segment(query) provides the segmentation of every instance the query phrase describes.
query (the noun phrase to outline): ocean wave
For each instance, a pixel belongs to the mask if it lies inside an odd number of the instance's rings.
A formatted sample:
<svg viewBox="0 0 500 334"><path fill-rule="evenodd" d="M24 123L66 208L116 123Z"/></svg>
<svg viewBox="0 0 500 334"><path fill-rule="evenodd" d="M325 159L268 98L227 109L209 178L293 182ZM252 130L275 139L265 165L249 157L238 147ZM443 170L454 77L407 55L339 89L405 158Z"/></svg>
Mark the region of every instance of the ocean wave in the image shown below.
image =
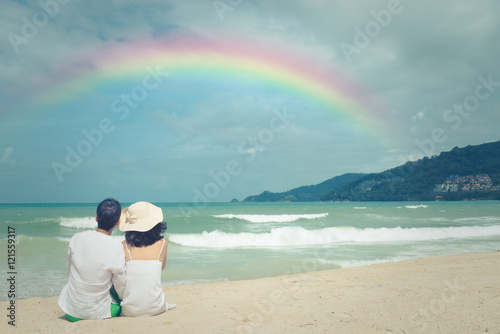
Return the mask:
<svg viewBox="0 0 500 334"><path fill-rule="evenodd" d="M405 208L411 209L426 208L429 206L421 204L419 205L406 205Z"/></svg>
<svg viewBox="0 0 500 334"><path fill-rule="evenodd" d="M432 218L428 218L418 219L415 220L419 221L423 221L440 222L444 222L448 221L448 219L443 217L434 217Z"/></svg>
<svg viewBox="0 0 500 334"><path fill-rule="evenodd" d="M364 266L375 264L393 262L397 262L412 259L415 257L399 256L395 257L382 259L366 260L333 260L319 259L318 261L322 264L333 264L343 268L347 267L351 267Z"/></svg>
<svg viewBox="0 0 500 334"><path fill-rule="evenodd" d="M54 220L54 218L35 218L34 221L35 223L40 222L53 222Z"/></svg>
<svg viewBox="0 0 500 334"><path fill-rule="evenodd" d="M500 217L490 216L485 216L481 217L470 217L458 218L451 220L455 223L469 223L467 224L474 223L495 223L500 222Z"/></svg>
<svg viewBox="0 0 500 334"><path fill-rule="evenodd" d="M372 219L376 219L386 221L395 221L404 219L404 217L396 216L388 216L380 214L368 213L364 215L367 216L365 217Z"/></svg>
<svg viewBox="0 0 500 334"><path fill-rule="evenodd" d="M430 227L424 228L404 228L400 227L390 228L367 228L361 229L353 227L333 227L315 230L308 230L301 227L290 227L274 228L268 233L227 233L216 230L211 232L204 232L200 234L170 234L168 240L176 244L188 247L221 248L270 247L309 246L325 245L339 243L369 243L425 241L456 238L461 239L500 235L500 225L488 226L443 227L439 228Z"/></svg>
<svg viewBox="0 0 500 334"><path fill-rule="evenodd" d="M60 217L59 220L59 224L62 226L80 229L94 229L98 226L96 222L95 217L82 217L72 218L64 217Z"/></svg>
<svg viewBox="0 0 500 334"><path fill-rule="evenodd" d="M56 249L60 245L64 245L63 242L69 242L69 238L57 237L49 237L33 236L22 234L20 234L15 236L15 242L16 246L20 246L25 250L34 248L38 251L44 247L50 248L52 250ZM0 247L4 247L4 242L6 246L9 240L5 238L6 239L0 239ZM36 256L37 253L32 253L28 251L30 254L30 256ZM57 243L61 241L61 244Z"/></svg>
<svg viewBox="0 0 500 334"><path fill-rule="evenodd" d="M57 237L58 241L66 243L70 244L69 243L71 238L69 237Z"/></svg>
<svg viewBox="0 0 500 334"><path fill-rule="evenodd" d="M180 286L185 285L202 284L220 282L225 282L229 280L226 278L203 279L201 279L200 277L199 279L195 279L175 280L170 280L166 282L162 282L162 286Z"/></svg>
<svg viewBox="0 0 500 334"><path fill-rule="evenodd" d="M296 221L300 219L314 219L327 217L329 213L321 213L319 214L291 214L269 215L258 215L250 214L244 215L230 214L212 215L216 218L231 219L238 219L243 220L254 223L263 223L276 222L281 223L288 222L292 222Z"/></svg>

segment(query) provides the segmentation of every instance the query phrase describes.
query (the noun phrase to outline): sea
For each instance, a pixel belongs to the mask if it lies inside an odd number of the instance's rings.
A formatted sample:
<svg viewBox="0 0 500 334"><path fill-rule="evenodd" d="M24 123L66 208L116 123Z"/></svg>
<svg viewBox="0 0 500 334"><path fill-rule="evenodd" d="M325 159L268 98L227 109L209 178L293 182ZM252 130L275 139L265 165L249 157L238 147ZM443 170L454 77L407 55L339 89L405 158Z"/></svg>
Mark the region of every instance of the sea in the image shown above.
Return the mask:
<svg viewBox="0 0 500 334"><path fill-rule="evenodd" d="M212 203L203 205L190 203L154 203L162 208L168 228L164 238L168 241L167 265L162 274L163 286L185 285L221 281L245 280L331 269L461 253L498 251L500 247L500 201L470 201L466 202L364 202L260 203ZM70 238L76 233L96 229L95 216L96 204L0 204L0 252L2 256L1 276L2 286L0 300L8 300L8 280L14 272L16 299L57 296L67 281L66 254ZM116 229L111 236L121 242L124 238L124 234Z"/></svg>

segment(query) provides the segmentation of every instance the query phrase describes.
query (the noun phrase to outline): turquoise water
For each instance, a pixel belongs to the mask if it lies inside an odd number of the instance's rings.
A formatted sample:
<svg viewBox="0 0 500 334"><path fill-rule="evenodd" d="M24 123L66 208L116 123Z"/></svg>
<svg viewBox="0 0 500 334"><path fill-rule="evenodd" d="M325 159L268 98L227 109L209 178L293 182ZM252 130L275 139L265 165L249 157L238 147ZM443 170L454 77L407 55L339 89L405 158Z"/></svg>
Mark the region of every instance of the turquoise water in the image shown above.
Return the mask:
<svg viewBox="0 0 500 334"><path fill-rule="evenodd" d="M227 280L251 279L303 272L458 253L493 251L500 249L500 201L486 202L421 202L319 203L214 203L203 206L188 204L158 204L163 210L168 229L165 237L168 242L167 266L161 277L165 286ZM1 204L0 209L1 218L0 245L3 263L7 263L8 226L15 228L16 246L17 298L57 296L67 280L65 260L69 239L76 233L95 228L95 204ZM115 230L112 237L122 241L125 235ZM7 270L2 270L2 282L6 282ZM7 300L6 292L0 299Z"/></svg>

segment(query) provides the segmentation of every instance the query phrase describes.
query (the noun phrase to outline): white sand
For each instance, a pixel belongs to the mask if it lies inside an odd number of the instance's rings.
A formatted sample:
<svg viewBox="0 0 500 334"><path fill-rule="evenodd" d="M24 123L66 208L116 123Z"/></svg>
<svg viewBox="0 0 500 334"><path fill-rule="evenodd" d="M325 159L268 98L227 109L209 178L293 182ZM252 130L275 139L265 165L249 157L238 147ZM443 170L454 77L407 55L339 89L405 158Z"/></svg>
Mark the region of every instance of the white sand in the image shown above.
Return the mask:
<svg viewBox="0 0 500 334"><path fill-rule="evenodd" d="M389 333L500 333L500 251L491 253L466 254L405 261L246 281L215 283L164 288L166 299L171 303L178 303L178 308L157 316L145 318L131 318L121 317L103 320L89 320L72 323L68 322L57 304L57 298L17 300L16 329L8 325L7 310L8 302L0 302L5 315L0 326L0 332L29 333L170 333Z"/></svg>

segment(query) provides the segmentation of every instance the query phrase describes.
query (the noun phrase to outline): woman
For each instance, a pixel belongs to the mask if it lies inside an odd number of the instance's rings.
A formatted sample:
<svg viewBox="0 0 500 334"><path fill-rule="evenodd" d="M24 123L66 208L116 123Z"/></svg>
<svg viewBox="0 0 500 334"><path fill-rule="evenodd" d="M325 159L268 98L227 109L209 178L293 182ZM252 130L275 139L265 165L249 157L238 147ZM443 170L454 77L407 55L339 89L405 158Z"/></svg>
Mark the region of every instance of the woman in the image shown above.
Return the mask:
<svg viewBox="0 0 500 334"><path fill-rule="evenodd" d="M163 214L161 209L148 202L138 202L123 210L120 219L119 229L126 234L123 243L125 254L127 277L126 287L121 305L123 315L133 317L150 316L162 313L177 306L166 302L161 283L161 273L166 264L167 244L162 235L167 228L163 220Z"/></svg>

